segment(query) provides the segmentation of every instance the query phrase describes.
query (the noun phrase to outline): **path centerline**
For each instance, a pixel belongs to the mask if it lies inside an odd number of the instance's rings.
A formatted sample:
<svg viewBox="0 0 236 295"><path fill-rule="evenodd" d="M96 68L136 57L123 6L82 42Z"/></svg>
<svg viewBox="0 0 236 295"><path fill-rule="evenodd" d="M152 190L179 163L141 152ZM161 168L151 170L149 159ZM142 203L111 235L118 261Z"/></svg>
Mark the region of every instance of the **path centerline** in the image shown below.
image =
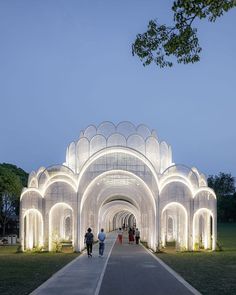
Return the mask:
<svg viewBox="0 0 236 295"><path fill-rule="evenodd" d="M176 279L175 272L158 259L141 245L129 244L126 235L122 245L116 242L117 233L113 232L107 234L106 245L103 259L98 256L98 244L94 244L93 254L93 258L88 258L85 252L55 274L44 283L31 293L31 295L72 295L76 294L83 295L129 295L132 290L137 295L149 294L182 295L194 295L201 294L180 277Z"/></svg>

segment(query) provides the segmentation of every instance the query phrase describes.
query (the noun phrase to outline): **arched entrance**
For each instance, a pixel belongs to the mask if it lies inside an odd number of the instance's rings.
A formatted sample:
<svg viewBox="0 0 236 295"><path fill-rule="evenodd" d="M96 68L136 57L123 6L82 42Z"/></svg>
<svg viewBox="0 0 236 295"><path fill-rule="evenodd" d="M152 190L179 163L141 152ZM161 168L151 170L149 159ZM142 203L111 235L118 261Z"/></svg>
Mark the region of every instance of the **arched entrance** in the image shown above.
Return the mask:
<svg viewBox="0 0 236 295"><path fill-rule="evenodd" d="M25 212L23 220L24 234L23 250L31 249L42 246L43 244L43 221L41 213L38 210L34 209L30 209Z"/></svg>
<svg viewBox="0 0 236 295"><path fill-rule="evenodd" d="M117 195L117 200L109 201L102 205L100 209L98 218L100 222L99 224L99 228L103 228L107 231L111 231L124 227L126 228L135 226L136 224L140 224L140 214L135 206L127 201L125 201L125 197L122 198L124 199L118 200L118 196Z"/></svg>
<svg viewBox="0 0 236 295"><path fill-rule="evenodd" d="M113 170L111 171L106 171L95 178L88 186L83 196L81 204L81 218L80 247L83 247L83 237L85 232L88 227L92 227L95 237L101 227L108 231L114 230L126 224L126 226L138 226L141 233L141 239L147 242L151 248L155 249L156 237L156 206L154 198L150 190L145 182L141 178L130 172L121 170Z"/></svg>
<svg viewBox="0 0 236 295"><path fill-rule="evenodd" d="M35 237L30 232L41 232L43 223L43 238L45 242L44 247L52 249L53 234L57 240L72 241L76 251L81 251L84 246L84 235L88 227L92 228L95 237L102 226L107 232L123 226L128 227L138 226L142 238L154 251L172 242L177 244L177 248L181 250L193 250L195 244L202 248L211 248L215 251L217 235L217 206L215 192L208 187L206 177L194 167L190 168L184 165L176 165L172 160L172 148L164 141L159 140L155 131L150 129L143 124L136 126L129 122L121 122L116 125L110 122L103 122L98 126L90 125L80 133L79 139L70 143L67 149L65 162L61 165L54 165L47 168L41 167L38 171L30 173L28 187L22 191L21 198L20 227L21 243L23 248L32 247L40 243L39 233ZM29 208L41 211L42 217L33 211L28 215L24 215ZM30 242L23 242L29 238Z"/></svg>
<svg viewBox="0 0 236 295"><path fill-rule="evenodd" d="M176 248L180 250L187 249L188 249L188 235L187 237L188 229L188 219L187 212L183 205L179 203L175 202L171 202L164 207L162 211L161 218L161 225L162 235L161 233L162 241L162 245L165 246L169 242L175 242L176 246Z"/></svg>
<svg viewBox="0 0 236 295"><path fill-rule="evenodd" d="M214 236L214 221L212 212L209 209L205 208L201 208L195 212L193 219L193 249L197 250L202 249L212 249L214 244L213 238Z"/></svg>
<svg viewBox="0 0 236 295"><path fill-rule="evenodd" d="M49 250L53 250L57 243L59 243L63 241L72 242L72 244L74 244L73 229L73 210L68 204L64 203L56 203L51 209L49 213Z"/></svg>

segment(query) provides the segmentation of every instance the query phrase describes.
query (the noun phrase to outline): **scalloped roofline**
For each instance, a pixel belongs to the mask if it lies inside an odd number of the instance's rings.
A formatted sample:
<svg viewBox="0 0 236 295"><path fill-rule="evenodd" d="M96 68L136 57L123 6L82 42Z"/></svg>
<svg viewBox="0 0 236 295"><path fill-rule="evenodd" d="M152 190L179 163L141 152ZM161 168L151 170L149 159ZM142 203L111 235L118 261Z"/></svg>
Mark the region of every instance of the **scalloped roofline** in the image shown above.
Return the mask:
<svg viewBox="0 0 236 295"><path fill-rule="evenodd" d="M83 133L83 137L87 138L85 135L86 131L90 128L92 127L96 130L96 134L100 134L103 135L102 133L98 133L98 129L104 124L109 124L113 126L116 132L113 133L120 133L126 137L127 138L125 135L120 132L117 132L117 130L119 127L121 125L126 123L130 125L134 128L135 132L133 133L136 134L141 127L147 128L146 129L149 131L150 135L148 136L152 136L156 137L157 133L155 129L150 129L147 125L143 123L136 125L131 122L132 121L125 120L120 122L116 124L115 124L111 121L107 120L102 122L96 126L95 124L91 124L86 127L85 129L81 130L80 134ZM81 137L80 135L79 140ZM154 132L155 136L153 134Z"/></svg>

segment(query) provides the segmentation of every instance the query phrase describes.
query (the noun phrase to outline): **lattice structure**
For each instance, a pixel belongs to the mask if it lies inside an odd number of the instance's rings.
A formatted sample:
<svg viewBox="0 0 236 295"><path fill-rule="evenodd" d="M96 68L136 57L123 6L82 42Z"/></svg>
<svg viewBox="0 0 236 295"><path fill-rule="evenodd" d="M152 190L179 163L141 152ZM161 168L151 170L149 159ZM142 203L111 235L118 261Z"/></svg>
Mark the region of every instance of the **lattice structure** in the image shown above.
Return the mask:
<svg viewBox="0 0 236 295"><path fill-rule="evenodd" d="M153 250L174 243L177 249L184 250L192 250L202 248L214 250L216 245L216 197L214 191L209 188L205 177L195 168L189 168L183 165L177 165L172 162L172 151L170 145L158 139L156 132L143 125L135 126L129 122L122 122L116 125L110 122L104 122L97 127L91 125L81 132L79 139L69 144L66 153L66 162L62 165L56 165L46 168L42 167L36 172L31 172L28 183L28 188L24 189L21 196L20 228L22 246L24 250L40 246L52 250L59 240L71 241L76 250L80 251L84 245L84 235L87 228L91 227L96 237L101 226L107 231L111 231L123 226L136 226L140 229L141 240L146 241Z"/></svg>

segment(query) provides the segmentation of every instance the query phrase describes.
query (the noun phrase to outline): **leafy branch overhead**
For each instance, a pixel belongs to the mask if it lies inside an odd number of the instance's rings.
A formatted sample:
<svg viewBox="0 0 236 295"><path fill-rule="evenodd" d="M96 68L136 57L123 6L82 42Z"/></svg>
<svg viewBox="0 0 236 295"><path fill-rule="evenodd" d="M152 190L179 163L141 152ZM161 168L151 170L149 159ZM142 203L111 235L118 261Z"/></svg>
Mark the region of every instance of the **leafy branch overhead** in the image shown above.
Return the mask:
<svg viewBox="0 0 236 295"><path fill-rule="evenodd" d="M162 24L158 24L158 20L150 20L146 32L142 34L138 34L135 41L132 45L132 54L138 56L142 61L144 66L154 63L161 68L166 67L171 67L173 64L171 57L175 57L178 63L194 63L200 61L200 53L202 49L199 44L197 33L197 29L192 26L196 19L206 19L212 23L226 12L236 6L236 0L177 0L172 4L173 18L174 23L173 26L169 26Z"/></svg>

